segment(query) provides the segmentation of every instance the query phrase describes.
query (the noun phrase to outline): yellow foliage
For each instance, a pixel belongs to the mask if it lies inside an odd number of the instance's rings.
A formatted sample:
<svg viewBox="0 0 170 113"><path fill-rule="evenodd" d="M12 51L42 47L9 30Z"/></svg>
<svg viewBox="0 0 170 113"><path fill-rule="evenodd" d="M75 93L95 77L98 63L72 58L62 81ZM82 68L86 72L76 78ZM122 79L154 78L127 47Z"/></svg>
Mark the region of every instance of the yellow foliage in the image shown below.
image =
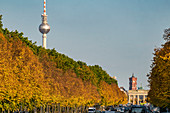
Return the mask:
<svg viewBox="0 0 170 113"><path fill-rule="evenodd" d="M126 102L126 98L115 83L110 85L103 81L99 82L99 87L97 87L97 81L94 74L84 75L84 73L89 73L91 70L86 67L83 68L87 68L85 72L82 71L82 76L86 76L87 80L89 76L93 78L93 84L89 81L84 81L80 78L77 78L77 75L71 70L66 71L64 72L60 69L56 69L56 63L50 60L55 58L50 56L42 50L39 54L39 57L33 54L32 50L23 43L18 39L9 38L9 42L1 33L0 35L0 93L0 107L7 109L16 109L21 104L28 107L29 109L33 109L33 106L39 106L43 104L48 104L59 103L63 106L72 106L70 107L79 106L92 106L97 103L100 103L104 105L112 105L121 103ZM96 86L92 85L95 84ZM81 67L80 70L81 73Z"/></svg>
<svg viewBox="0 0 170 113"><path fill-rule="evenodd" d="M166 53L168 54L165 54L165 56L159 56L164 60L170 60L170 53Z"/></svg>

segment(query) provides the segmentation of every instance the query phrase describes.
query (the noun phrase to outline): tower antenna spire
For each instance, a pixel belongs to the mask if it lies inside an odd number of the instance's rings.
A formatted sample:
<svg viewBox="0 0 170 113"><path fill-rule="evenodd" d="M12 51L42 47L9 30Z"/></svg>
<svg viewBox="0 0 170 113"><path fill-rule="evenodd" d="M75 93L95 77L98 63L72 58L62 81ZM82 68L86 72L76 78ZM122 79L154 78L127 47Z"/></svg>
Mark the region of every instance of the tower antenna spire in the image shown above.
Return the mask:
<svg viewBox="0 0 170 113"><path fill-rule="evenodd" d="M42 20L42 24L40 24L39 29L39 31L43 34L42 37L42 48L43 46L46 50L46 42L47 34L50 30L50 27L47 22L46 8L46 0L44 0L44 8L42 16L41 14Z"/></svg>
<svg viewBox="0 0 170 113"><path fill-rule="evenodd" d="M46 15L46 0L44 0L44 15Z"/></svg>

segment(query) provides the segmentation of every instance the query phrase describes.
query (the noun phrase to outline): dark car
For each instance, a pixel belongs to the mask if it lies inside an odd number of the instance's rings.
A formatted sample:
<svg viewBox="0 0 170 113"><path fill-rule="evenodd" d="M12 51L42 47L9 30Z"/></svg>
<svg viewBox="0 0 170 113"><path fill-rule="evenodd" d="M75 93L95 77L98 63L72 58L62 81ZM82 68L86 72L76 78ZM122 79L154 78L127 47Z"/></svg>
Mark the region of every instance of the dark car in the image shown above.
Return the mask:
<svg viewBox="0 0 170 113"><path fill-rule="evenodd" d="M102 111L98 110L96 110L95 113L102 113Z"/></svg>
<svg viewBox="0 0 170 113"><path fill-rule="evenodd" d="M132 106L130 112L131 113L147 113L147 110L145 106Z"/></svg>

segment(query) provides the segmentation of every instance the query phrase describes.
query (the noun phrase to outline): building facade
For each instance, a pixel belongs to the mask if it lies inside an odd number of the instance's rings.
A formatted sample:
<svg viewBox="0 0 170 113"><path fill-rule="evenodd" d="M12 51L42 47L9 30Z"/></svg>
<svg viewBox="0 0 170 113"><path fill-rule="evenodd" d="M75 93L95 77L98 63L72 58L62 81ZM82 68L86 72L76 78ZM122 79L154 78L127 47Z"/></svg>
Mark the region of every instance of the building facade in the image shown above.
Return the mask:
<svg viewBox="0 0 170 113"><path fill-rule="evenodd" d="M132 103L134 106L135 104L138 105L142 103L146 103L148 92L150 90L145 90L142 89L138 90L129 90L128 93L128 103Z"/></svg>
<svg viewBox="0 0 170 113"><path fill-rule="evenodd" d="M133 74L132 73L132 77L129 78L129 90L137 90L137 78L133 76L135 75Z"/></svg>
<svg viewBox="0 0 170 113"><path fill-rule="evenodd" d="M144 90L141 85L138 90L137 87L137 78L136 76L135 78L133 73L132 75L129 79L129 84L128 99L128 103L132 103L133 105L137 104L136 105L142 104L140 103L145 103L147 98L148 92L150 90Z"/></svg>

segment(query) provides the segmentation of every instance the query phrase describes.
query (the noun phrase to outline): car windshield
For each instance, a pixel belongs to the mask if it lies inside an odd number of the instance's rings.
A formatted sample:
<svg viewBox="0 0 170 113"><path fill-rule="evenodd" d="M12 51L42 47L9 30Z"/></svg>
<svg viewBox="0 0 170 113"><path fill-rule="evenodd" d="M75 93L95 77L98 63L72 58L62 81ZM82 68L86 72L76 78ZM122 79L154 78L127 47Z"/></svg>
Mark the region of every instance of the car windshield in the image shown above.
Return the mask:
<svg viewBox="0 0 170 113"><path fill-rule="evenodd" d="M88 111L95 111L95 109L88 109Z"/></svg>
<svg viewBox="0 0 170 113"><path fill-rule="evenodd" d="M132 113L145 113L143 108L132 108Z"/></svg>

